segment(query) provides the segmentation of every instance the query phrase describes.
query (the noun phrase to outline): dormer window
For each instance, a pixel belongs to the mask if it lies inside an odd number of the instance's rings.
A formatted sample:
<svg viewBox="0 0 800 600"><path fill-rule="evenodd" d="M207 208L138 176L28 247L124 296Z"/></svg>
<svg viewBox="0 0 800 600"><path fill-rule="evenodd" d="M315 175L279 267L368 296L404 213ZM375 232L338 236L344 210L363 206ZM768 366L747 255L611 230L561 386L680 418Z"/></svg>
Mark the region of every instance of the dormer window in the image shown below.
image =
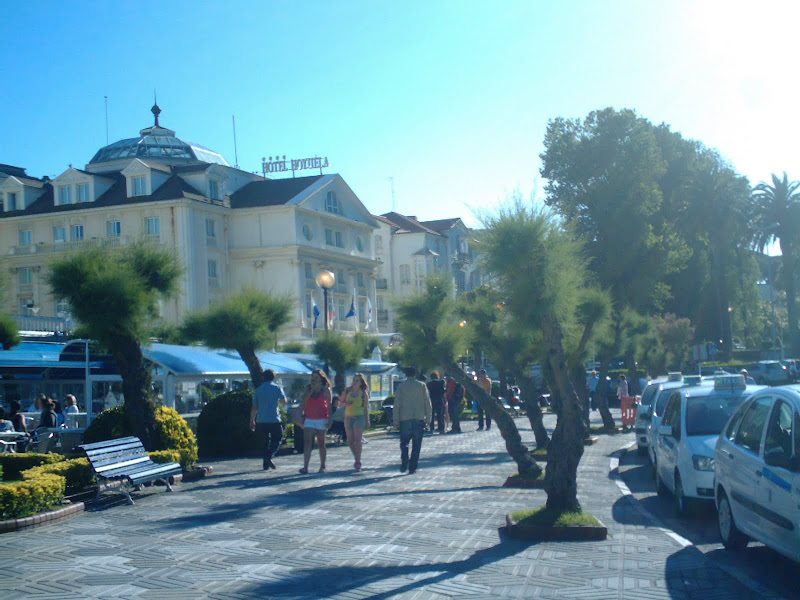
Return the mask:
<svg viewBox="0 0 800 600"><path fill-rule="evenodd" d="M343 213L341 205L337 197L335 192L329 191L326 198L326 211L335 214L342 215Z"/></svg>
<svg viewBox="0 0 800 600"><path fill-rule="evenodd" d="M89 202L90 200L90 192L88 183L76 184L76 194L78 203Z"/></svg>
<svg viewBox="0 0 800 600"><path fill-rule="evenodd" d="M219 199L219 188L217 180L209 180L209 198L217 200Z"/></svg>
<svg viewBox="0 0 800 600"><path fill-rule="evenodd" d="M143 196L147 194L146 185L146 176L136 176L132 178L131 186L132 184L132 196Z"/></svg>
<svg viewBox="0 0 800 600"><path fill-rule="evenodd" d="M15 193L11 192L6 194L7 200L7 206L6 210L10 211L14 211L18 209L17 204L17 194Z"/></svg>
<svg viewBox="0 0 800 600"><path fill-rule="evenodd" d="M67 185L60 187L58 192L59 198L59 205L65 205L72 204L73 200L72 191L72 187Z"/></svg>

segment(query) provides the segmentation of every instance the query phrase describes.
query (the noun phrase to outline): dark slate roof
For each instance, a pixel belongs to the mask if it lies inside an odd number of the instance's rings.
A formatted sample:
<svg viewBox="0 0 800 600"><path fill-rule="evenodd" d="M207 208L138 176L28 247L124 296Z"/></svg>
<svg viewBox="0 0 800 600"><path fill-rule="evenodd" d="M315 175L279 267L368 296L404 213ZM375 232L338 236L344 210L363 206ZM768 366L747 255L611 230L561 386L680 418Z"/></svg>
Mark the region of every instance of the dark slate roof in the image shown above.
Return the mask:
<svg viewBox="0 0 800 600"><path fill-rule="evenodd" d="M254 207L283 205L319 180L323 175L258 181L252 182L244 186L230 196L231 208L250 208Z"/></svg>
<svg viewBox="0 0 800 600"><path fill-rule="evenodd" d="M24 168L4 164L0 164L0 173L12 176L23 177L28 177L25 172L27 170Z"/></svg>
<svg viewBox="0 0 800 600"><path fill-rule="evenodd" d="M395 212L390 212L383 215L382 216L387 220L398 228L397 234L408 233L426 233L434 235L441 235L440 233L428 227L421 223L414 217L408 217Z"/></svg>
<svg viewBox="0 0 800 600"><path fill-rule="evenodd" d="M125 177L119 173L107 173L102 176L115 180L111 187L103 194L93 202L55 206L53 186L47 182L44 186L44 193L26 209L10 212L0 213L0 218L6 217L52 213L67 212L92 208L129 205L183 198L197 200L206 201L203 195L177 175L173 175L151 195L128 198Z"/></svg>
<svg viewBox="0 0 800 600"><path fill-rule="evenodd" d="M427 221L422 222L423 225L438 232L446 231L452 228L460 219L458 218L450 218L446 219L443 219Z"/></svg>

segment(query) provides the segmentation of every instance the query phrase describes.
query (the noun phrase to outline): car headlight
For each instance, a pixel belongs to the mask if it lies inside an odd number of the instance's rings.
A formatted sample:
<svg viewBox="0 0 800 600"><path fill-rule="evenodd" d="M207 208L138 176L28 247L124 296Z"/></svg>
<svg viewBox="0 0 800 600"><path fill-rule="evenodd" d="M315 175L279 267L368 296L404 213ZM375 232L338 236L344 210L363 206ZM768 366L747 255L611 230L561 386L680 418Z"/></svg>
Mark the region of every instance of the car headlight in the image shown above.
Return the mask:
<svg viewBox="0 0 800 600"><path fill-rule="evenodd" d="M693 455L692 459L693 463L694 469L700 471L714 471L714 459L709 457L697 455Z"/></svg>

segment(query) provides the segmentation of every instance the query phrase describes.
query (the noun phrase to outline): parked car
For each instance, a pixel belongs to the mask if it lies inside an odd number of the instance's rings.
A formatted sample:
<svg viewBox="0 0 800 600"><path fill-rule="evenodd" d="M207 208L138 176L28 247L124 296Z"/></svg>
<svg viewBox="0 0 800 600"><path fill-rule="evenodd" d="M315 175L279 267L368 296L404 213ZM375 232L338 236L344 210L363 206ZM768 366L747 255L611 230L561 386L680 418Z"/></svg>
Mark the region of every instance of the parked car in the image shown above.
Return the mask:
<svg viewBox="0 0 800 600"><path fill-rule="evenodd" d="M704 381L698 376L685 376L682 381L670 381L660 384L658 389L655 394L651 403L650 417L650 422L647 427L647 449L649 458L653 467L654 477L656 473L656 464L655 447L658 430L668 400L673 390L686 386L700 386ZM705 385L712 385L707 380Z"/></svg>
<svg viewBox="0 0 800 600"><path fill-rule="evenodd" d="M800 561L800 385L768 388L754 394L744 402L727 423L717 442L715 450L715 498L718 511L718 526L723 543L728 550L744 549L750 539L757 540L795 561Z"/></svg>
<svg viewBox="0 0 800 600"><path fill-rule="evenodd" d="M664 377L650 381L644 388L639 403L634 427L637 443L638 454L643 455L647 453L647 427L651 419L650 411L652 401L658 390L659 385L667 381Z"/></svg>
<svg viewBox="0 0 800 600"><path fill-rule="evenodd" d="M710 505L714 500L714 449L720 433L730 417L749 395L763 388L762 386L747 385L743 375L717 375L712 386L685 387L675 390L670 394L659 429L654 451L656 458L656 483L659 494L664 495L668 492L674 495L676 511L679 516L686 516L697 501L705 501Z"/></svg>
<svg viewBox="0 0 800 600"><path fill-rule="evenodd" d="M790 383L790 378L788 368L779 361L775 360L766 360L750 364L746 368L749 374L758 384L765 385L781 385Z"/></svg>

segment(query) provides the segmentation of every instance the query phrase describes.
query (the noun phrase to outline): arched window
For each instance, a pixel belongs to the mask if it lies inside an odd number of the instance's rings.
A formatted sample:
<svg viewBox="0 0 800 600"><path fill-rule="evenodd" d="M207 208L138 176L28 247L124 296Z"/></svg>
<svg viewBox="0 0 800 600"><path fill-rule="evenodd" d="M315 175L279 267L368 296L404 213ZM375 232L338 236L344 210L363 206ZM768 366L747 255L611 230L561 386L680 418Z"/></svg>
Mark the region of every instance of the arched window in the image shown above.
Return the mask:
<svg viewBox="0 0 800 600"><path fill-rule="evenodd" d="M331 213L340 215L343 214L342 208L340 203L334 191L328 191L326 199L326 211Z"/></svg>

